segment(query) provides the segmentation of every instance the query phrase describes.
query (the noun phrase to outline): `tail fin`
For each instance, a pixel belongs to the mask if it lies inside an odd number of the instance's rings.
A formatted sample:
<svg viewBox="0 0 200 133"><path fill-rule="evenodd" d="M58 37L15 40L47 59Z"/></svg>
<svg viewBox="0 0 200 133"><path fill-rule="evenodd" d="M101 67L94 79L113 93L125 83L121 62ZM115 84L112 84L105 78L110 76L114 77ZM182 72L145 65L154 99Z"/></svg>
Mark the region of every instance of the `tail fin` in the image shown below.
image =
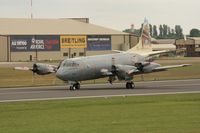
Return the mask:
<svg viewBox="0 0 200 133"><path fill-rule="evenodd" d="M141 35L139 39L139 41L137 45L127 51L128 52L141 53L141 54L146 51L150 52L151 50L152 52L151 38L150 34L150 30L148 22L146 18L145 18L144 22L142 26L142 30Z"/></svg>

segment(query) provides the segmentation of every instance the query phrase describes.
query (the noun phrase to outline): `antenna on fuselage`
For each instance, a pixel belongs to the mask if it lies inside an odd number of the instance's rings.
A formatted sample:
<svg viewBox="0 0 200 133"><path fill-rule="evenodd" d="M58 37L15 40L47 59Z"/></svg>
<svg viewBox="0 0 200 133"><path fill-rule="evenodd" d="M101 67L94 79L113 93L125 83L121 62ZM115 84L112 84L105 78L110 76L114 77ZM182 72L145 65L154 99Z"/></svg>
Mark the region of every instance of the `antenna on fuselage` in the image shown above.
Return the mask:
<svg viewBox="0 0 200 133"><path fill-rule="evenodd" d="M31 14L31 19L33 19L33 11L32 6L33 8L33 4L32 0L30 2L30 6L31 10L30 8Z"/></svg>
<svg viewBox="0 0 200 133"><path fill-rule="evenodd" d="M113 67L115 64L115 58L113 56L111 61L112 65Z"/></svg>

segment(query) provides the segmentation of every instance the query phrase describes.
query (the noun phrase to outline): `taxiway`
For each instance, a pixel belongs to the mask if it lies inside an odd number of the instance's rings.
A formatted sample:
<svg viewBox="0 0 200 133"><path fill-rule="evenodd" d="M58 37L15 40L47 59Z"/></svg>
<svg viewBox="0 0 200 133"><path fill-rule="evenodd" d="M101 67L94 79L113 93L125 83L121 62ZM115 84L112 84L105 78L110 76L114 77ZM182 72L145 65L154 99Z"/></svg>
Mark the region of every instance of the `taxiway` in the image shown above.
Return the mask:
<svg viewBox="0 0 200 133"><path fill-rule="evenodd" d="M169 94L186 93L200 93L200 79L190 79L186 80L171 80L159 81L137 82L135 84L135 89L125 89L125 84L123 83L116 83L112 85L107 83L105 84L98 84L82 85L80 90L72 91L68 90L69 86L48 86L34 87L12 88L0 88L0 102L6 102L23 101L44 100L64 99L85 98L104 97L125 96L151 95Z"/></svg>

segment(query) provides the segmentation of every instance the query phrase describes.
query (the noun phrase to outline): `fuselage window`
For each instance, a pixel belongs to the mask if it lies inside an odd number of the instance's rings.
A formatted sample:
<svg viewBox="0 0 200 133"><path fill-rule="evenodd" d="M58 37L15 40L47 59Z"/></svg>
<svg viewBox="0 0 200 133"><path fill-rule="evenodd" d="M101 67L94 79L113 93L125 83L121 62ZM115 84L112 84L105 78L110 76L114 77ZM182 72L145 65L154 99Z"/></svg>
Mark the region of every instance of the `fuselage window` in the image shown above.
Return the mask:
<svg viewBox="0 0 200 133"><path fill-rule="evenodd" d="M73 62L72 65L72 67L78 67L79 65L77 63Z"/></svg>
<svg viewBox="0 0 200 133"><path fill-rule="evenodd" d="M70 62L72 61L68 62L64 62L63 65L65 67L78 67L80 65L78 63L74 62Z"/></svg>

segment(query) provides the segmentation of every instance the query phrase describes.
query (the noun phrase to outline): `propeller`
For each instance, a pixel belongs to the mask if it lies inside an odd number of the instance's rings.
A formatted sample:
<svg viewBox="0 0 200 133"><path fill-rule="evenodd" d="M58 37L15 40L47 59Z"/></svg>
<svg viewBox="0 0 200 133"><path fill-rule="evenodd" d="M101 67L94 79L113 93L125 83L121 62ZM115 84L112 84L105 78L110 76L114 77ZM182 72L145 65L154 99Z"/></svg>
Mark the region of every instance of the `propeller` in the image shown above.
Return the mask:
<svg viewBox="0 0 200 133"><path fill-rule="evenodd" d="M116 80L117 70L116 66L114 65L111 66L111 71L113 75L108 77L110 78L108 80L111 85L113 81Z"/></svg>
<svg viewBox="0 0 200 133"><path fill-rule="evenodd" d="M63 61L62 59L59 63L58 67L54 70L57 71L60 67Z"/></svg>
<svg viewBox="0 0 200 133"><path fill-rule="evenodd" d="M135 67L137 67L138 70L142 72L144 67L142 64L143 63L137 63L136 62Z"/></svg>
<svg viewBox="0 0 200 133"><path fill-rule="evenodd" d="M117 73L117 69L115 65L112 65L111 67L111 71L113 74L114 75L118 74Z"/></svg>
<svg viewBox="0 0 200 133"><path fill-rule="evenodd" d="M33 64L33 69L32 70L33 74L37 73L38 71L38 67L36 63Z"/></svg>

